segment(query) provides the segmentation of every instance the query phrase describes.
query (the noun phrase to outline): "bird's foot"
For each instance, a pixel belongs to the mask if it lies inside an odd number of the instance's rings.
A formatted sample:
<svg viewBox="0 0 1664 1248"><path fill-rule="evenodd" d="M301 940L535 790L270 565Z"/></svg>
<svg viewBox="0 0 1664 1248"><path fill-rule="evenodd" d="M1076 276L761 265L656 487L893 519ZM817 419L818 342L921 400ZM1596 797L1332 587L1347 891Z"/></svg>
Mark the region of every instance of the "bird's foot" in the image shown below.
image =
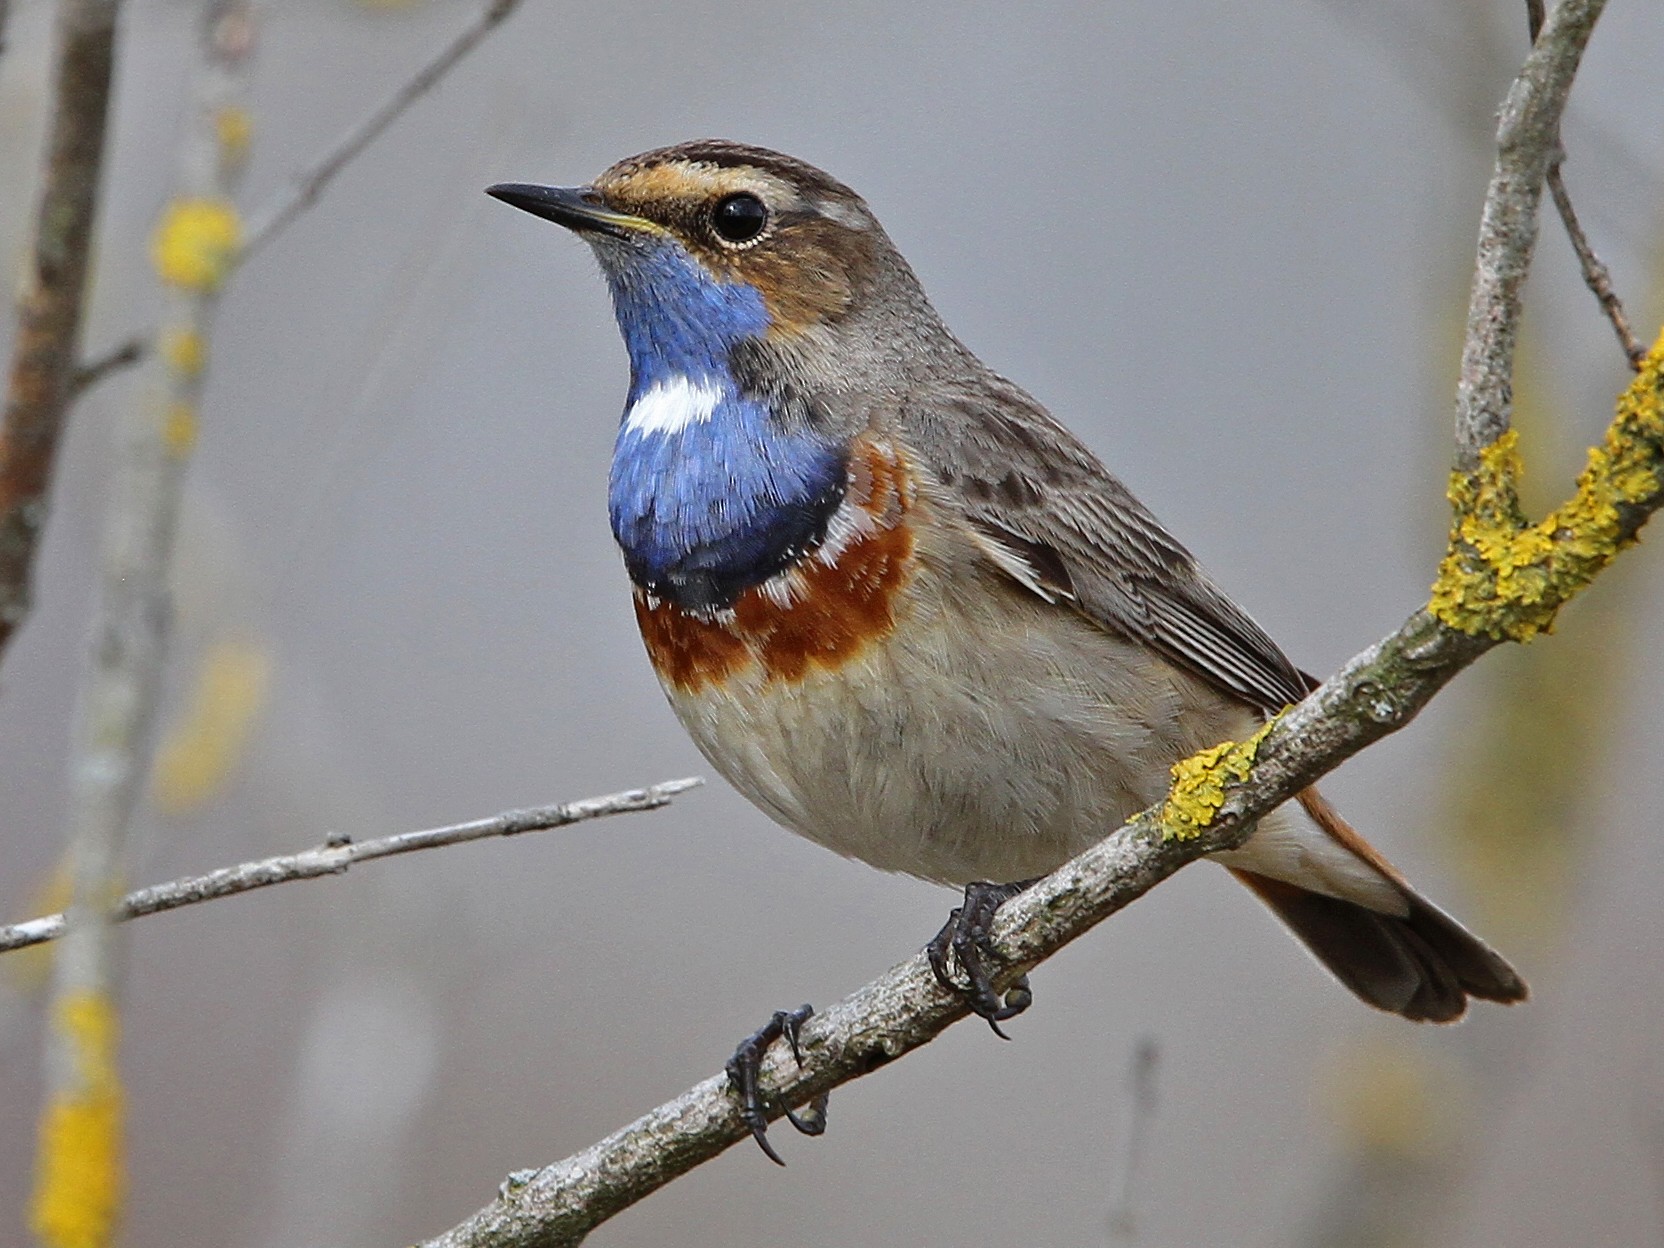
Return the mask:
<svg viewBox="0 0 1664 1248"><path fill-rule="evenodd" d="M961 994L973 1012L987 1021L996 1035L1008 1039L998 1024L1025 1011L1033 1001L1027 976L1021 976L1002 994L996 990L988 963L994 952L988 929L1000 905L1033 884L1033 879L1005 884L974 882L965 887L963 904L952 911L947 922L925 948L937 981L947 990ZM956 983L949 971L949 952L966 976L967 984Z"/></svg>
<svg viewBox="0 0 1664 1248"><path fill-rule="evenodd" d="M781 1037L787 1041L798 1064L802 1065L799 1038L802 1026L814 1013L811 1005L805 1004L796 1010L775 1012L770 1021L740 1044L726 1065L726 1075L741 1103L743 1118L757 1143L768 1158L781 1166L786 1164L767 1140L767 1104L758 1083L763 1058L770 1044ZM828 1094L822 1092L800 1113L782 1105L785 1118L801 1133L814 1136L825 1132Z"/></svg>

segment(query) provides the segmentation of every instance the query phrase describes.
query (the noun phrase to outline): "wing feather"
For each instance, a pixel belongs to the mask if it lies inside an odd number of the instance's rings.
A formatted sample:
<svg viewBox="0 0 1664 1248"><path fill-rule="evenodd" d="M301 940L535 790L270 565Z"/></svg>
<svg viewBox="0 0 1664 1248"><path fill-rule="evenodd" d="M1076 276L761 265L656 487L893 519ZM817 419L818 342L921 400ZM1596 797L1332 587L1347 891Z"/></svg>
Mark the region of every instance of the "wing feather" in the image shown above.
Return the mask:
<svg viewBox="0 0 1664 1248"><path fill-rule="evenodd" d="M1040 597L1076 609L1107 630L1149 645L1173 662L1255 707L1271 712L1303 697L1317 682L1296 668L1259 626L1211 582L1192 556L1093 454L1024 391L989 372L973 379L920 386L903 405L902 427L963 509L978 544L1004 574Z"/></svg>

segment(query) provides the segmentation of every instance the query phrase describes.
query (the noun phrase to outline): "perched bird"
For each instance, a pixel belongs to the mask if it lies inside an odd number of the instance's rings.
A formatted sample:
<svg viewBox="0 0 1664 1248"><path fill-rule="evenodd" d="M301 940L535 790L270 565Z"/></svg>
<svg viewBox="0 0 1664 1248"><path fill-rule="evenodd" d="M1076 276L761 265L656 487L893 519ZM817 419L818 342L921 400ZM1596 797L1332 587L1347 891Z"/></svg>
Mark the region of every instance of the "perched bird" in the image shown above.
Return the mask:
<svg viewBox="0 0 1664 1248"><path fill-rule="evenodd" d="M1315 686L1080 441L1025 392L990 369L953 336L863 199L818 168L769 149L705 139L624 159L585 188L494 185L492 196L573 230L592 247L608 282L632 373L611 471L609 505L648 654L676 714L714 768L779 823L848 857L966 890L965 902L930 948L938 976L950 985L950 949L972 1009L995 1023L1027 1005L1026 984L998 995L985 966L983 933L996 905L1164 797L1174 762L1226 738L1240 739ZM1213 855L1267 904L1341 982L1370 1005L1420 1022L1458 1019L1470 999L1523 1001L1527 986L1504 960L1427 900L1311 789L1264 820L1241 848ZM770 1155L755 1069L764 1045L783 1035L794 1044L805 1010L781 1014L740 1050L730 1068L754 1133Z"/></svg>

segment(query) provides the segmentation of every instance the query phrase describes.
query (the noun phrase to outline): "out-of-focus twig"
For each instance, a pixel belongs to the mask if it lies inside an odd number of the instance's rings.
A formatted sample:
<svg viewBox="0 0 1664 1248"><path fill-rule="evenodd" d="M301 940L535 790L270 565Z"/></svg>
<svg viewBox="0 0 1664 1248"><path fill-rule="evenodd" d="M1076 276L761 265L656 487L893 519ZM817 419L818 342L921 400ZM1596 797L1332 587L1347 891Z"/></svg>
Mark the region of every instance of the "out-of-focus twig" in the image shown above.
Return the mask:
<svg viewBox="0 0 1664 1248"><path fill-rule="evenodd" d="M1109 1230L1113 1238L1127 1242L1136 1237L1138 1226L1136 1203L1136 1180L1148 1147L1149 1134L1153 1125L1157 1104L1157 1087L1160 1047L1154 1037L1145 1037L1137 1044L1129 1070L1124 1128L1121 1134L1118 1171L1114 1179L1114 1194L1109 1207Z"/></svg>
<svg viewBox="0 0 1664 1248"><path fill-rule="evenodd" d="M253 18L250 0L203 0L201 35L203 60L196 76L196 108L182 143L178 190L158 234L154 259L169 289L160 395L136 401L123 424L103 542L99 598L72 762L68 855L73 895L55 968L51 1027L47 1040L47 1101L42 1114L32 1225L51 1248L101 1248L113 1240L121 1206L123 1139L120 1077L116 1057L118 975L111 913L125 887L127 833L147 774L165 661L170 613L169 584L179 499L195 428L195 408L206 358L206 341L227 242L224 221L233 219L228 196L243 166L247 124L236 103L252 44Z"/></svg>
<svg viewBox="0 0 1664 1248"><path fill-rule="evenodd" d="M29 610L35 556L46 512L56 453L78 363L88 264L104 150L119 0L61 0L58 10L55 78L35 238L18 305L18 320L0 433L0 654ZM5 2L0 0L0 37L4 34Z"/></svg>
<svg viewBox="0 0 1664 1248"><path fill-rule="evenodd" d="M144 359L147 347L142 340L134 338L120 344L103 355L86 362L75 370L70 389L70 400L78 399L86 390L96 385L110 375L140 362Z"/></svg>
<svg viewBox="0 0 1664 1248"><path fill-rule="evenodd" d="M273 202L252 214L251 223L241 230L237 248L224 259L227 278L243 261L271 241L316 202L329 183L414 102L437 85L440 80L518 7L522 0L491 0L477 19L383 103L351 129L315 164L295 177ZM113 372L141 360L153 346L147 337L137 337L105 357L84 363L76 370L70 393L72 399ZM1 15L7 0L0 0Z"/></svg>
<svg viewBox="0 0 1664 1248"><path fill-rule="evenodd" d="M616 793L553 805L515 810L482 819L355 842L346 837L333 837L324 844L298 853L275 856L131 891L114 906L111 919L118 922L288 882L344 873L356 863L480 840L564 827L584 821L614 815L655 810L669 805L674 797L703 783L695 776ZM52 941L64 935L65 915L53 914L0 928L0 953Z"/></svg>
<svg viewBox="0 0 1664 1248"><path fill-rule="evenodd" d="M275 202L252 216L240 256L243 260L260 249L316 201L328 184L407 108L435 85L459 62L517 9L522 0L489 0L477 19L391 96L344 135L335 146L310 168L297 176Z"/></svg>

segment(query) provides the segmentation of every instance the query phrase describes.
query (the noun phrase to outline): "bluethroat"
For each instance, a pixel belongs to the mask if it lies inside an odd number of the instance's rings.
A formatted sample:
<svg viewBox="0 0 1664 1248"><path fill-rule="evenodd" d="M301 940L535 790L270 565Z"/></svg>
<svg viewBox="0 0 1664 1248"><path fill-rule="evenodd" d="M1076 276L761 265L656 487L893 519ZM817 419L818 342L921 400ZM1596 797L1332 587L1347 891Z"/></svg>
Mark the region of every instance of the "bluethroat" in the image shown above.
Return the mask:
<svg viewBox="0 0 1664 1248"><path fill-rule="evenodd" d="M778 823L845 856L965 890L964 903L929 947L934 968L995 1026L1029 1003L1026 982L999 994L988 969L986 923L1002 901L1164 797L1174 762L1227 738L1241 739L1316 685L1223 593L1129 490L1032 397L988 367L953 336L863 199L816 167L764 148L706 139L622 160L585 188L495 185L494 197L573 230L593 248L609 287L632 371L610 475L609 508L648 655L677 716L713 767ZM1241 848L1213 856L1269 906L1327 969L1366 1003L1415 1021L1455 1021L1472 997L1510 1004L1528 989L1507 962L1421 895L1313 789L1264 820ZM729 1068L754 1135L772 1158L756 1073L763 1047L782 1036L793 1043L808 1007L780 1014L741 1047ZM824 1125L824 1103L793 1122L810 1132Z"/></svg>

